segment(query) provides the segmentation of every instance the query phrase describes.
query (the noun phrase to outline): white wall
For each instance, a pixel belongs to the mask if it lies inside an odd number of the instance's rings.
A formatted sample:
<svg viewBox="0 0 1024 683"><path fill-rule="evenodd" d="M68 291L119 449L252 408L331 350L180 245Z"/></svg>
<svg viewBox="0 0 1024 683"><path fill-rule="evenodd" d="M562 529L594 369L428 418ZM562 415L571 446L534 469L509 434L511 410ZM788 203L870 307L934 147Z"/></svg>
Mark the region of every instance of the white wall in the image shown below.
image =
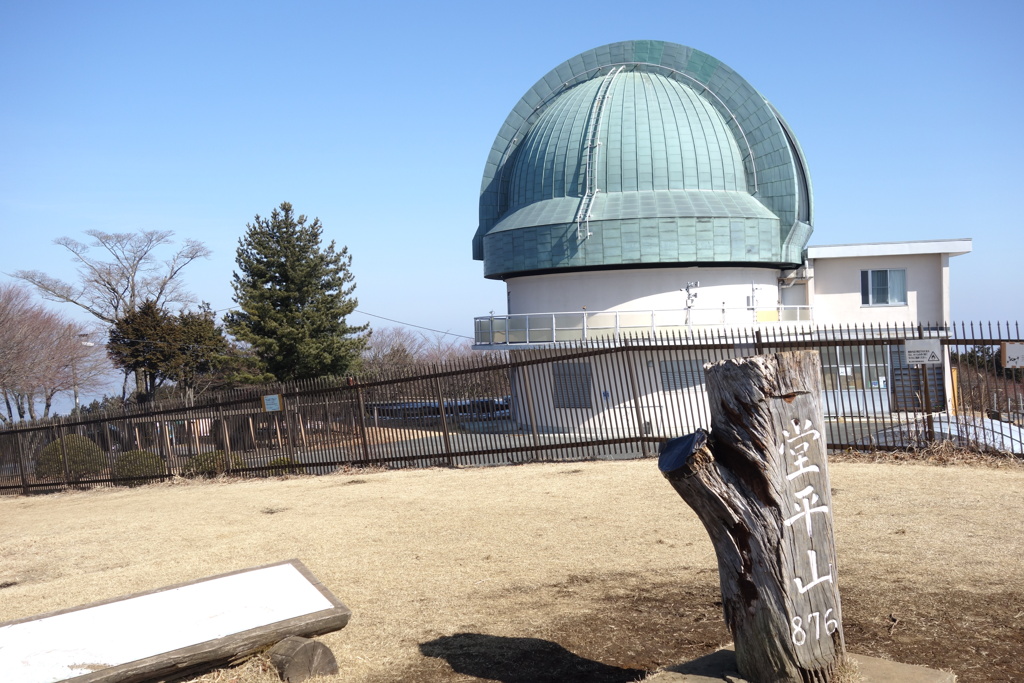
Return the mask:
<svg viewBox="0 0 1024 683"><path fill-rule="evenodd" d="M662 361L686 361L701 368L704 362L721 360L750 354L750 348L738 347L726 349L687 349L654 351L633 349L581 359L566 359L567 363L584 363L590 372L590 408L556 408L553 401L554 385L552 366L547 363L519 367L514 371L512 392L513 418L529 433L533 419L540 434L565 433L630 436L649 436L668 439L690 433L699 427L710 428L710 414L704 385L668 390L663 385L661 366ZM527 404L527 396L533 399L532 413Z"/></svg>
<svg viewBox="0 0 1024 683"><path fill-rule="evenodd" d="M849 323L896 324L926 322L941 323L949 320L949 253L928 253L819 257L808 262L811 278L806 286L802 283L779 289L779 270L756 268L643 268L544 274L512 278L506 281L509 314L527 314L614 311L683 311L686 307L686 286L688 282L699 282L691 320L694 325L741 324L769 320L752 313L751 297L756 295L756 307L764 309L782 304L790 306L809 305L813 306L813 321L820 324ZM907 304L892 306L866 306L861 303L861 271L874 269L902 269L906 270Z"/></svg>
<svg viewBox="0 0 1024 683"><path fill-rule="evenodd" d="M507 280L508 314L590 311L617 310L680 310L686 308L686 283L699 281L698 295L694 309L746 308L755 285L758 307L772 307L779 303L778 270L763 268L640 268L624 270L609 270L524 276Z"/></svg>
<svg viewBox="0 0 1024 683"><path fill-rule="evenodd" d="M812 289L813 315L815 323L897 323L942 322L949 320L948 273L948 256L941 254L915 254L910 255L815 259L810 264L813 268ZM866 306L861 304L861 271L873 269L906 269L907 304L895 306Z"/></svg>

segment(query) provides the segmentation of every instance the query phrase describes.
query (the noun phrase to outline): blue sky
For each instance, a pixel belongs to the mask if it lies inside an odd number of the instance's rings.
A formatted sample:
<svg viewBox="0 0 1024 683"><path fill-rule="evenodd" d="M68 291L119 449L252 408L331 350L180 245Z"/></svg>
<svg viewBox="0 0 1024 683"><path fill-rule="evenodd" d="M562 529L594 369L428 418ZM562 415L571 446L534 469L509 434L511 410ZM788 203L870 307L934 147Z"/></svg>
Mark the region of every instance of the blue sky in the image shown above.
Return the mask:
<svg viewBox="0 0 1024 683"><path fill-rule="evenodd" d="M504 284L483 280L481 264L470 259L481 174L491 142L511 107L549 69L584 50L619 40L658 39L690 45L713 55L740 73L784 114L806 153L815 190L815 244L972 237L975 252L951 260L954 320L1024 320L1019 181L1024 150L1020 130L1024 100L1024 4L1011 2L742 2L435 3L227 2L0 2L0 8L0 227L5 235L0 274L30 268L73 279L73 265L52 239L98 229L113 233L155 228L204 241L215 253L185 270L188 287L218 310L232 306L230 281L238 239L255 214L267 214L283 200L323 222L326 236L351 249L361 311L468 336L474 315L505 311ZM353 322L391 323L356 315Z"/></svg>

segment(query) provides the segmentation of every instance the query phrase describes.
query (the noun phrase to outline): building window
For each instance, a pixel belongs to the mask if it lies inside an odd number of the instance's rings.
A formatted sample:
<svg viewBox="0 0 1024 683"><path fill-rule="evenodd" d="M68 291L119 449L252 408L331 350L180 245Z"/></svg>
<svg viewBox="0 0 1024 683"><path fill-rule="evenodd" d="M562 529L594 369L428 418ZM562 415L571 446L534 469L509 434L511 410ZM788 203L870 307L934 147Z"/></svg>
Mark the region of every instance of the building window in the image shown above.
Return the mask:
<svg viewBox="0 0 1024 683"><path fill-rule="evenodd" d="M552 365L553 387L553 403L555 408L591 408L591 367L589 363L556 363Z"/></svg>
<svg viewBox="0 0 1024 683"><path fill-rule="evenodd" d="M662 360L660 364L661 385L663 391L675 391L703 386L705 382L703 366L704 360Z"/></svg>
<svg viewBox="0 0 1024 683"><path fill-rule="evenodd" d="M907 304L906 273L905 269L887 269L883 270L867 270L861 271L861 282L862 306L890 306Z"/></svg>
<svg viewBox="0 0 1024 683"><path fill-rule="evenodd" d="M887 389L887 379L889 374L888 359L888 346L849 346L847 347L824 347L819 350L823 369L824 388L828 391L843 390L867 390L874 389L883 390Z"/></svg>

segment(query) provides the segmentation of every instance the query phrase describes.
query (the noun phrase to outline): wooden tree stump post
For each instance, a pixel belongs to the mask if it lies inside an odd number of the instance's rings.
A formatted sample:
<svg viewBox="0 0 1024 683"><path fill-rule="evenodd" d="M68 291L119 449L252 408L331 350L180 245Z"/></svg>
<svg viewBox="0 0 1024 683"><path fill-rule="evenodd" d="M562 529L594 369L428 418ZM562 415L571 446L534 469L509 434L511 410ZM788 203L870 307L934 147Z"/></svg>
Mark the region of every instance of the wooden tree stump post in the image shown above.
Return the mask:
<svg viewBox="0 0 1024 683"><path fill-rule="evenodd" d="M845 658L825 437L821 405L821 365L817 352L799 351L722 361L705 367L713 429L666 443L658 466L679 494L698 515L711 537L718 559L724 616L734 638L738 670L751 683L830 683Z"/></svg>
<svg viewBox="0 0 1024 683"><path fill-rule="evenodd" d="M282 681L286 683L301 683L310 678L337 674L339 670L333 653L324 643L299 636L291 636L281 641L268 651L272 663L277 670Z"/></svg>

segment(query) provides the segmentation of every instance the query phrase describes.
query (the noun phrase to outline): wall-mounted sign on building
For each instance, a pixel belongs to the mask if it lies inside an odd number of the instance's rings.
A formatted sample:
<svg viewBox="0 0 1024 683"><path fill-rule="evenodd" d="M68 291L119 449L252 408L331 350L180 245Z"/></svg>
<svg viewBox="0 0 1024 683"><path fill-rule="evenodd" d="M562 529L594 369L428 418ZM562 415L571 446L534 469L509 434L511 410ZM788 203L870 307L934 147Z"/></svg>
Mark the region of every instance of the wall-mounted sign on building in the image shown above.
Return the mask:
<svg viewBox="0 0 1024 683"><path fill-rule="evenodd" d="M941 343L939 339L911 340L907 339L906 344L907 363L910 365L942 365L942 352Z"/></svg>

